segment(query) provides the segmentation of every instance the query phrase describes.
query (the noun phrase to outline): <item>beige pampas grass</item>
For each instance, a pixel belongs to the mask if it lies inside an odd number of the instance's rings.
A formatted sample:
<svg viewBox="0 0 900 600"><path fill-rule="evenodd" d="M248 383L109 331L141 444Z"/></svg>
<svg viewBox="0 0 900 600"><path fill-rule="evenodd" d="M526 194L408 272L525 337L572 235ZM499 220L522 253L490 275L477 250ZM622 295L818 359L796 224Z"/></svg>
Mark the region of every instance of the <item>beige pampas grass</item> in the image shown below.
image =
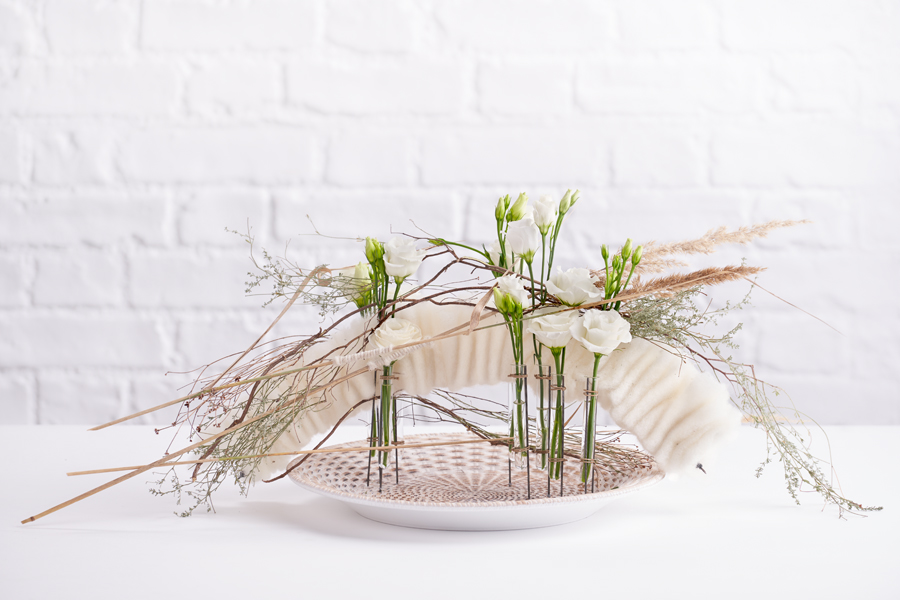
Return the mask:
<svg viewBox="0 0 900 600"><path fill-rule="evenodd" d="M767 237L770 232L776 229L808 223L809 221L772 220L765 223L741 227L734 231L729 232L725 226L710 230L699 238L691 240L661 244L652 241L645 245L642 260L635 271L646 274L662 272L671 268L685 266L685 262L668 257L679 254L711 254L720 246L726 244L746 244L755 239Z"/></svg>

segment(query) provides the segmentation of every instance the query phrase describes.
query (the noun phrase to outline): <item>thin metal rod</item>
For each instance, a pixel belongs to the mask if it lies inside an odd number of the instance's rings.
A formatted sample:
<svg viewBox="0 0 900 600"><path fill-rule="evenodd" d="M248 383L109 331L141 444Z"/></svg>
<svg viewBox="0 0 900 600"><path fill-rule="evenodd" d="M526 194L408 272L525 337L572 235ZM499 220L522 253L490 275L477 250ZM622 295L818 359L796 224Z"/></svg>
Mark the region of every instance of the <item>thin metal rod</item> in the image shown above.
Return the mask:
<svg viewBox="0 0 900 600"><path fill-rule="evenodd" d="M394 438L393 442L395 446L398 446L398 436L397 425L398 421L397 412L397 404L396 397L392 397L393 419L393 428ZM399 446L395 450L395 472L396 484L399 485Z"/></svg>
<svg viewBox="0 0 900 600"><path fill-rule="evenodd" d="M527 377L523 382L524 391L525 413L525 449L526 457L527 489L527 499L531 500L531 483L530 472L531 468L530 455L530 444L529 421L528 398L528 392ZM527 374L527 367L523 366L523 374Z"/></svg>

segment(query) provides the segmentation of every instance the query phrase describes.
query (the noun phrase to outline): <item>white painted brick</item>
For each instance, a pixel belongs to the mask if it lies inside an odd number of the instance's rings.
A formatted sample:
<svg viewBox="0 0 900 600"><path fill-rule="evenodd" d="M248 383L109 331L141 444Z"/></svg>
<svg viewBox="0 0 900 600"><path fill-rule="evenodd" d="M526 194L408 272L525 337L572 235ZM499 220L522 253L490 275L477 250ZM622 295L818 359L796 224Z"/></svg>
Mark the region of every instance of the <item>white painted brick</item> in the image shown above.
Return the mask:
<svg viewBox="0 0 900 600"><path fill-rule="evenodd" d="M151 367L160 368L163 363L163 347L161 334L157 325L151 319L128 315L109 315L99 316L91 314L51 315L34 314L30 315L2 314L0 318L0 328L5 333L0 338L0 363L10 367Z"/></svg>
<svg viewBox="0 0 900 600"><path fill-rule="evenodd" d="M613 18L612 7L609 3L577 0L499 0L488 2L477 0L450 0L438 3L436 14L439 22L449 37L448 43L474 49L515 54L554 51L602 50L610 40Z"/></svg>
<svg viewBox="0 0 900 600"><path fill-rule="evenodd" d="M572 266L594 266L603 262L599 254L599 245L621 246L629 236L637 244L645 244L653 240L664 243L696 238L711 229L724 225L734 228L748 224L752 201L741 194L729 194L716 191L681 189L664 190L615 188L607 190L584 191L582 200L575 207L571 219L567 219L564 225L567 239L564 247L578 249L576 256L582 256L580 261ZM717 262L729 262L727 251L716 256Z"/></svg>
<svg viewBox="0 0 900 600"><path fill-rule="evenodd" d="M71 126L50 125L40 129L34 134L35 140L33 178L36 183L48 185L102 184L112 183L116 178L114 163L116 132L112 127L96 124L79 124Z"/></svg>
<svg viewBox="0 0 900 600"><path fill-rule="evenodd" d="M762 195L755 200L752 215L753 222L759 223L771 220L808 220L812 223L776 230L768 237L754 242L753 246L763 251L772 252L776 261L779 254L801 248L806 252L815 253L822 250L839 250L857 247L859 242L858 225L860 218L861 201L856 195L842 192L798 192L773 192Z"/></svg>
<svg viewBox="0 0 900 600"><path fill-rule="evenodd" d="M458 239L462 235L461 202L450 193L444 192L329 192L278 194L275 199L275 218L276 236L283 242L291 240L291 256L305 267L325 263L335 266L350 266L363 259L363 244L345 240L329 240L313 236L297 237L302 233L311 233L312 229L305 215L310 216L321 233L328 235L364 238L370 236L386 241L399 232L416 234L417 230L410 219L423 229L439 236Z"/></svg>
<svg viewBox="0 0 900 600"><path fill-rule="evenodd" d="M758 322L759 347L758 366L774 372L794 375L799 374L829 373L836 374L847 371L850 357L847 338L817 321L795 312L771 314ZM832 319L825 317L836 329L846 331L853 325L849 319L831 315Z"/></svg>
<svg viewBox="0 0 900 600"><path fill-rule="evenodd" d="M395 63L389 66L356 64L350 66L317 62L303 61L290 66L288 74L288 97L291 102L325 113L342 113L363 115L385 113L445 114L455 112L461 108L463 95L463 72L459 65L443 62L422 61Z"/></svg>
<svg viewBox="0 0 900 600"><path fill-rule="evenodd" d="M335 136L329 144L326 172L326 180L337 185L406 185L412 180L413 143L409 137L403 134L383 132L350 131Z"/></svg>
<svg viewBox="0 0 900 600"><path fill-rule="evenodd" d="M187 95L189 106L193 112L208 114L231 114L273 106L281 100L281 68L278 64L266 62L230 61L226 63L208 64L200 67L191 74L187 87Z"/></svg>
<svg viewBox="0 0 900 600"><path fill-rule="evenodd" d="M892 115L900 113L900 77L895 76L900 70L900 52L893 60L875 60L863 66L859 75L861 80L861 94L863 105L867 108L873 108L877 110L887 110Z"/></svg>
<svg viewBox="0 0 900 600"><path fill-rule="evenodd" d="M900 181L900 140L890 131L871 130L852 122L829 121L805 123L791 122L723 132L714 135L712 146L712 176L715 183L721 185L768 186L789 184L811 186L851 186L892 185Z"/></svg>
<svg viewBox="0 0 900 600"><path fill-rule="evenodd" d="M705 177L703 165L705 156L704 147L704 139L699 135L686 132L674 132L657 129L635 129L615 140L613 150L613 180L616 185L654 187L700 186L703 182Z"/></svg>
<svg viewBox="0 0 900 600"><path fill-rule="evenodd" d="M121 306L124 298L123 262L121 258L101 251L81 249L41 254L37 257L37 271L34 286L34 304L40 306Z"/></svg>
<svg viewBox="0 0 900 600"><path fill-rule="evenodd" d="M185 390L181 389L181 385L190 381L189 377L170 372L170 373L142 376L138 375L130 378L130 393L122 414L132 414L161 404L185 395ZM179 406L173 406L135 418L130 422L136 424L161 425L167 425L172 423L178 411Z"/></svg>
<svg viewBox="0 0 900 600"><path fill-rule="evenodd" d="M23 181L23 152L21 134L15 130L4 128L0 130L0 183L19 183Z"/></svg>
<svg viewBox="0 0 900 600"><path fill-rule="evenodd" d="M721 3L724 43L729 49L746 50L798 50L809 51L836 48L869 52L873 48L896 47L899 42L896 33L900 16L895 3L885 3L874 0L725 0Z"/></svg>
<svg viewBox="0 0 900 600"><path fill-rule="evenodd" d="M692 0L673 2L666 0L620 0L617 5L619 35L622 47L632 50L709 49L715 47L718 42L717 20L713 2L706 0Z"/></svg>
<svg viewBox="0 0 900 600"><path fill-rule="evenodd" d="M268 215L266 195L263 191L254 189L244 190L223 189L198 191L192 194L183 202L178 219L179 236L181 243L188 246L201 245L224 246L232 248L241 248L246 247L241 239L235 234L224 229L246 233L248 224L257 242L266 242L266 226Z"/></svg>
<svg viewBox="0 0 900 600"><path fill-rule="evenodd" d="M111 62L85 64L45 63L29 61L21 64L10 80L0 81L0 110L25 115L136 115L167 114L174 111L178 102L179 75L177 65L157 61Z"/></svg>
<svg viewBox="0 0 900 600"><path fill-rule="evenodd" d="M457 132L437 131L424 137L422 155L422 177L425 184L454 185L461 183L495 184L504 183L519 185L544 183L570 187L585 183L603 183L608 177L608 150L589 127L540 129L504 128L488 128L484 127Z"/></svg>
<svg viewBox="0 0 900 600"><path fill-rule="evenodd" d="M818 321L785 303L786 301L801 309L809 312L846 334L853 325L842 321L851 318L858 310L858 299L847 291L853 287L855 281L865 281L869 278L862 277L865 267L857 254L848 251L822 250L814 251L800 247L777 251L763 248L759 243L744 250L751 264L767 267L758 277L759 284L775 296L761 290L753 294L754 312L765 310L782 312L800 320L808 320L829 331L833 331ZM834 283L815 281L813 273L820 278L826 274L834 276ZM774 330L767 330L774 340L780 339ZM840 284L841 276L851 282L846 286ZM868 304L871 309L880 299L876 298ZM815 368L811 359L809 368ZM772 237L776 237L779 232L773 232Z"/></svg>
<svg viewBox="0 0 900 600"><path fill-rule="evenodd" d="M851 333L850 346L853 375L859 379L888 381L900 386L900 374L896 367L900 362L900 346L896 342L896 332L900 326L900 319L896 318L875 317L871 315L860 314ZM872 352L871 348L877 348L877 352ZM896 404L897 395L895 391L894 396Z"/></svg>
<svg viewBox="0 0 900 600"><path fill-rule="evenodd" d="M138 0L129 0L112 3L93 0L49 0L44 9L45 26L50 47L53 51L60 54L78 52L113 52L120 53L134 47L137 41L139 4Z"/></svg>
<svg viewBox="0 0 900 600"><path fill-rule="evenodd" d="M24 377L10 374L0 374L0 425L15 425L34 424L33 394L29 383Z"/></svg>
<svg viewBox="0 0 900 600"><path fill-rule="evenodd" d="M44 424L58 425L63 424L84 424L93 425L110 421L121 416L122 394L121 385L111 377L84 373L77 374L42 374L38 380L38 395L40 422Z"/></svg>
<svg viewBox="0 0 900 600"><path fill-rule="evenodd" d="M0 256L0 307L17 307L25 305L28 300L26 285L27 285L27 279L24 261L21 257L13 256Z"/></svg>
<svg viewBox="0 0 900 600"><path fill-rule="evenodd" d="M247 273L254 269L249 257L218 256L214 258L199 258L188 255L165 254L139 255L130 256L129 283L129 296L132 304L139 307L200 308L256 308L262 303L255 297L249 298L245 296L245 283L249 278Z"/></svg>
<svg viewBox="0 0 900 600"><path fill-rule="evenodd" d="M0 8L0 56L30 53L36 47L39 34L34 18L21 7L9 4L2 4Z"/></svg>
<svg viewBox="0 0 900 600"><path fill-rule="evenodd" d="M486 63L480 66L478 74L478 86L480 106L483 111L492 114L535 114L539 115L564 113L571 112L573 101L573 70L570 65L563 63L553 63L539 64L525 63L513 64L509 63L497 64Z"/></svg>
<svg viewBox="0 0 900 600"><path fill-rule="evenodd" d="M226 49L285 50L297 50L311 47L317 34L318 4L311 0L258 0L254 2L214 3L198 0L155 0L144 4L141 34L141 42L146 48L173 50L222 50Z"/></svg>
<svg viewBox="0 0 900 600"><path fill-rule="evenodd" d="M314 141L311 134L303 130L285 127L229 127L218 129L154 129L134 132L123 141L120 158L120 167L125 177L135 181L168 183L233 182L261 182L274 183L301 182L311 179Z"/></svg>
<svg viewBox="0 0 900 600"><path fill-rule="evenodd" d="M404 52L411 49L415 36L413 16L413 7L410 2L391 0L330 0L327 4L326 27L326 37L331 42L355 50L373 52Z"/></svg>
<svg viewBox="0 0 900 600"><path fill-rule="evenodd" d="M814 419L819 424L840 425L858 425L862 423L873 425L884 425L900 422L900 403L884 399L892 399L896 394L896 382L876 379L868 380L848 377L845 369L838 373L830 373L822 376L796 375L788 373L769 374L765 372L757 373L760 377L782 388L789 396L791 401L801 413ZM788 403L788 399L783 395L774 399L784 405ZM842 454L836 452L835 457L840 470ZM794 415L787 409L784 414L789 417Z"/></svg>
<svg viewBox="0 0 900 600"><path fill-rule="evenodd" d="M25 203L0 200L0 238L5 244L26 245L40 244L61 247L84 243L95 245L121 244L135 241L140 243L158 245L164 243L165 204L162 198L138 194L124 194L99 193L93 194L56 195Z"/></svg>
<svg viewBox="0 0 900 600"><path fill-rule="evenodd" d="M819 111L852 110L858 105L860 93L859 70L854 61L844 54L827 54L825 55L784 55L773 58L774 102L776 107L783 110Z"/></svg>
<svg viewBox="0 0 900 600"><path fill-rule="evenodd" d="M726 58L679 58L660 59L649 57L610 59L599 62L588 62L580 65L576 78L576 97L579 105L592 112L643 114L694 113L706 110L725 113L747 112L758 106L763 72L761 61L752 57L730 56Z"/></svg>
<svg viewBox="0 0 900 600"><path fill-rule="evenodd" d="M854 207L860 223L860 242L859 246L867 252L873 251L882 252L895 258L900 251L900 237L897 233L897 224L900 219L900 205L898 205L896 194L883 192L866 195L862 197L854 195L853 200Z"/></svg>

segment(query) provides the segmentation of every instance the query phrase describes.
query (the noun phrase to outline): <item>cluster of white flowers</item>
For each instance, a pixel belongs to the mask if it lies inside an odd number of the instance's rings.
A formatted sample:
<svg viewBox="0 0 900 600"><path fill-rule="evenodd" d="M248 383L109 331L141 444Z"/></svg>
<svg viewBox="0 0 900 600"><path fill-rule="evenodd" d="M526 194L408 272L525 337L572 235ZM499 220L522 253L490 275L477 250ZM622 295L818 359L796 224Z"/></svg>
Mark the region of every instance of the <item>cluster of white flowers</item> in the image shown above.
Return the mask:
<svg viewBox="0 0 900 600"><path fill-rule="evenodd" d="M579 342L589 351L597 355L610 355L620 344L631 342L630 323L614 310L605 311L590 309L580 316L573 310L554 311L531 320L528 329L540 343L552 349L564 348L573 339Z"/></svg>

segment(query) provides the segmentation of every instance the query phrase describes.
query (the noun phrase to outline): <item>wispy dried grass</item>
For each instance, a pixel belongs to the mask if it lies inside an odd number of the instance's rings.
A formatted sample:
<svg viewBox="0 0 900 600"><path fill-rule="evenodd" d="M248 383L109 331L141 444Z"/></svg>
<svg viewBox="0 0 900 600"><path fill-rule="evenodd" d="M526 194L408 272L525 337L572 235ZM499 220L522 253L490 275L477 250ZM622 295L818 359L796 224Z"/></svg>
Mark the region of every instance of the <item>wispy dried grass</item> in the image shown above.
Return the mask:
<svg viewBox="0 0 900 600"><path fill-rule="evenodd" d="M643 257L636 270L645 274L662 272L670 268L684 266L684 262L677 259L667 258L679 254L712 254L720 246L726 244L746 244L755 239L767 237L770 232L776 229L807 223L810 221L771 220L765 223L741 227L736 230L729 232L725 226L710 230L699 238L684 241L661 244L652 241L644 245Z"/></svg>
<svg viewBox="0 0 900 600"><path fill-rule="evenodd" d="M679 273L667 276L635 281L628 292L644 296L652 294L665 297L680 291L699 286L710 286L745 278L765 270L766 268L741 265L739 266L711 267L688 273Z"/></svg>

